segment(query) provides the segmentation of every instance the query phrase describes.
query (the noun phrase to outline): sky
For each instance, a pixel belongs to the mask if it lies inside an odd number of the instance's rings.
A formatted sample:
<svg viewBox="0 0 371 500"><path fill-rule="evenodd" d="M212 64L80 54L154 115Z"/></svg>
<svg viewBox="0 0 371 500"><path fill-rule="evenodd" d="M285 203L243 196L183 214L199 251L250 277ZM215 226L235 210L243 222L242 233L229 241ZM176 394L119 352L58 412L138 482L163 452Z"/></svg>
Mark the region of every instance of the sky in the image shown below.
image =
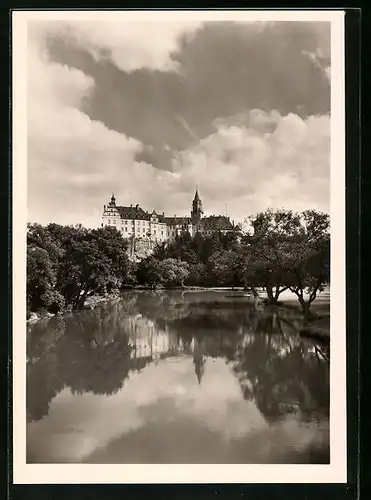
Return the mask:
<svg viewBox="0 0 371 500"><path fill-rule="evenodd" d="M114 21L28 21L27 111L28 131L28 220L32 222L70 224L81 223L91 228L100 225L103 205L108 203L113 191L119 205L138 204L146 210L173 215L189 215L196 186L203 202L205 215L227 213L236 223L266 208L315 209L329 212L330 164L330 24L325 22L273 22L123 21L121 17Z"/></svg>

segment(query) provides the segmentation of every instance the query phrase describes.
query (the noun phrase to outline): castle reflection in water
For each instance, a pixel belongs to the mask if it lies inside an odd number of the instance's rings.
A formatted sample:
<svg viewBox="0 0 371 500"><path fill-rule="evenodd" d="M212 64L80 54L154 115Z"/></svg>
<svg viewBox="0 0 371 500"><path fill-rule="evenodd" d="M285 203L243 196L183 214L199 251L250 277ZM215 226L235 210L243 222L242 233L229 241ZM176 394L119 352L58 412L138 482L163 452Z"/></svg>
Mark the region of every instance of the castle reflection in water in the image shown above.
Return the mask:
<svg viewBox="0 0 371 500"><path fill-rule="evenodd" d="M299 320L293 311L257 310L248 306L244 300L210 292L194 293L175 292L128 292L115 302L104 304L91 311L84 311L29 326L27 353L27 405L29 421L35 421L48 414L51 401L65 388L70 388L73 393L113 394L121 390L131 372L139 372L148 365L162 363L171 358L192 357L196 384L201 383L209 359L224 359L238 380L244 398L255 402L267 419L295 410L290 402L300 403L301 411L329 414L329 347L300 338L297 333Z"/></svg>
<svg viewBox="0 0 371 500"><path fill-rule="evenodd" d="M195 336L188 342L178 336L176 332L167 327L162 331L157 329L155 322L139 314L128 319L130 326L128 330L132 332L129 338L129 343L133 347L130 355L132 368L140 369L146 364L152 362L157 363L161 360L174 356L187 355L192 355L196 374L198 382L201 383L202 376L204 372L205 356L206 352L205 347L205 342L200 342Z"/></svg>

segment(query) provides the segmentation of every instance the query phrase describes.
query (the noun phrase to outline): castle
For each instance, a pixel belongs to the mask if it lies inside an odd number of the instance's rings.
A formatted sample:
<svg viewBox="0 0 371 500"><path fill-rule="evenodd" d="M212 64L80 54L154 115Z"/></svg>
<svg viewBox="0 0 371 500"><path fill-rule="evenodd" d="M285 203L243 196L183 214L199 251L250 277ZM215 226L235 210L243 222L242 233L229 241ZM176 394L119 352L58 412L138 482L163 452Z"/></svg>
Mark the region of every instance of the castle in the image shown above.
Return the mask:
<svg viewBox="0 0 371 500"><path fill-rule="evenodd" d="M221 215L203 216L203 207L197 189L192 204L191 216L178 217L174 215L173 217L167 217L164 213L158 214L154 209L151 213L142 209L139 205L122 206L116 205L116 200L113 194L108 205L104 205L102 217L102 226L115 227L125 237L137 243L143 248L152 249L156 243L160 243L173 240L178 235L185 231L192 235L198 232L204 235L211 235L216 232L220 232L224 234L232 232L240 231L240 227L231 222L229 217Z"/></svg>

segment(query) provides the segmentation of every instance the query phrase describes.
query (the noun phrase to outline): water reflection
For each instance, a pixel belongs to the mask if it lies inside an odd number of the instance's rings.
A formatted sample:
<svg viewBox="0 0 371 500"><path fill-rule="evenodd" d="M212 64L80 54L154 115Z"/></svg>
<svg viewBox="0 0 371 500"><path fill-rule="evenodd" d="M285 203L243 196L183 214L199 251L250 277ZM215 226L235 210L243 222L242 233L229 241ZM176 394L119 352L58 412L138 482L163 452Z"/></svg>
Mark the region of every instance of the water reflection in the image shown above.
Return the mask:
<svg viewBox="0 0 371 500"><path fill-rule="evenodd" d="M27 379L28 461L85 461L138 462L149 461L208 462L317 461L328 461L329 369L327 347L301 338L297 334L301 321L295 310L270 308L258 309L250 306L241 298L214 292L127 292L116 303L104 304L92 311L84 311L65 317L42 321L29 327ZM83 443L76 439L76 429L86 432L90 421L92 426ZM271 448L275 438L277 443L293 441L283 453L283 445ZM122 413L120 421L110 419L111 406L114 415ZM304 455L300 450L303 442L311 445ZM166 447L166 435L171 435L171 446ZM225 436L232 427L233 431L226 445ZM113 432L103 440L102 433ZM249 435L248 454L245 440ZM164 445L154 444L161 438ZM80 446L74 456L73 447ZM165 446L161 455L158 446ZM43 441L42 451L39 445L41 437ZM205 445L210 452L201 451ZM255 430L260 426L265 432Z"/></svg>

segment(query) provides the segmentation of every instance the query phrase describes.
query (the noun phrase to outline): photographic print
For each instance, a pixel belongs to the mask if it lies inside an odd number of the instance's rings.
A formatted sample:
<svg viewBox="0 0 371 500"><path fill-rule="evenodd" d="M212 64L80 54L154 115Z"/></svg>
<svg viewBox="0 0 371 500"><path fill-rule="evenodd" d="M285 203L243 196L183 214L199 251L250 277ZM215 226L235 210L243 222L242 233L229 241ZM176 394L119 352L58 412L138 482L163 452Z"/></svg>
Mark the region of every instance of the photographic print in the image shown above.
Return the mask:
<svg viewBox="0 0 371 500"><path fill-rule="evenodd" d="M148 11L13 12L14 102L14 335L14 482L346 482L345 333L345 209L343 12L317 11L218 11Z"/></svg>

